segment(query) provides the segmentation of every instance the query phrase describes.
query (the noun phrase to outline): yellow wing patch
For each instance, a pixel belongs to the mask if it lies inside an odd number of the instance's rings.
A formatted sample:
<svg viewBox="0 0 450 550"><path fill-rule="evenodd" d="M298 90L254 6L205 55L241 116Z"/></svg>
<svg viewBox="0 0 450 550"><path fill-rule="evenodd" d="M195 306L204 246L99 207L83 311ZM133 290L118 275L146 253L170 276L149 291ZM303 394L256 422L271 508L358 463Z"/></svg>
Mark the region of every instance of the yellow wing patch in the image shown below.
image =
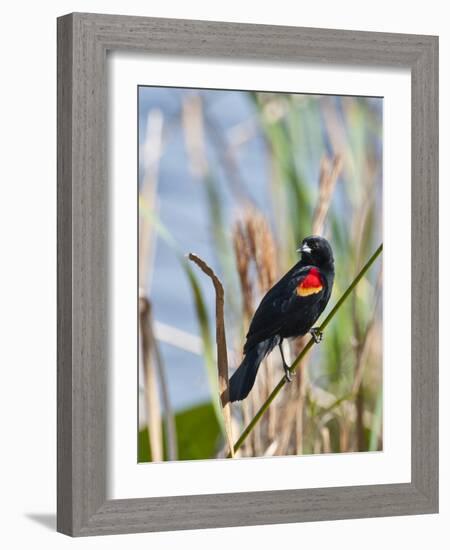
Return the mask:
<svg viewBox="0 0 450 550"><path fill-rule="evenodd" d="M297 288L297 294L302 297L304 297L319 293L323 288L322 284L321 286L305 288L300 285Z"/></svg>

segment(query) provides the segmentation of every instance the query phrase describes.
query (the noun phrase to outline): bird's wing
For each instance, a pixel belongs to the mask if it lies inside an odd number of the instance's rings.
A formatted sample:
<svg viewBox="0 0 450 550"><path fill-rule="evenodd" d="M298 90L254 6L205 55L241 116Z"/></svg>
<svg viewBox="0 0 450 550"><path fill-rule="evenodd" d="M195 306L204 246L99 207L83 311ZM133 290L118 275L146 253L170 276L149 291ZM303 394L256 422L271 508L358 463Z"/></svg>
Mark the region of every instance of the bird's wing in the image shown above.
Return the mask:
<svg viewBox="0 0 450 550"><path fill-rule="evenodd" d="M244 350L245 352L257 343L278 333L292 312L296 311L302 302L311 304L323 296L326 282L317 269L312 266L300 266L296 265L277 283L273 286L263 298L254 315L250 325ZM319 274L315 278L311 276L311 272ZM314 280L322 282L320 287L316 284Z"/></svg>

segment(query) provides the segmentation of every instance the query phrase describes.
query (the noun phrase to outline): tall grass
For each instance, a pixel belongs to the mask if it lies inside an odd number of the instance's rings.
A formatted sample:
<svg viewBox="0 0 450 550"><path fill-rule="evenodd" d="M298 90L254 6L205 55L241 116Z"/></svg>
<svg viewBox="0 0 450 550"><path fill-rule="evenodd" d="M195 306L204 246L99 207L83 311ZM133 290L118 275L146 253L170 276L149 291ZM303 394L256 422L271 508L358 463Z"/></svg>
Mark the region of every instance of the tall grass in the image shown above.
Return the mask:
<svg viewBox="0 0 450 550"><path fill-rule="evenodd" d="M381 215L381 122L379 109L371 99L286 94L246 93L250 116L236 127L226 130L209 108L215 92L183 96L183 106L173 124L179 124L185 138L187 161L197 181L204 189L211 229L209 235L215 255L219 271L225 293L225 314L228 344L232 348L230 373L238 366L248 324L261 298L274 282L298 260L295 250L307 234L322 234L330 240L335 253L336 277L331 303L348 287L382 238ZM277 395L267 412L238 451L238 456L301 454L377 450L382 449L382 270L378 262L337 312L323 342L303 359L295 379ZM174 242L173 249L180 259L180 270L189 280L203 346L205 366L211 389L211 398L222 433L222 443L211 456L224 453L226 434L218 401L217 360L214 343L214 321L208 317L206 300L194 272L188 266ZM271 393L282 372L280 359L274 351L266 360L248 399L233 407L233 419L240 432L246 427ZM241 170L253 139L262 139L265 152L270 212L263 213ZM307 344L304 338L285 343L285 357L294 359ZM235 204L231 211L222 204L223 184L227 189ZM162 235L155 210L151 207L149 217ZM192 433L191 438L202 438L202 433Z"/></svg>

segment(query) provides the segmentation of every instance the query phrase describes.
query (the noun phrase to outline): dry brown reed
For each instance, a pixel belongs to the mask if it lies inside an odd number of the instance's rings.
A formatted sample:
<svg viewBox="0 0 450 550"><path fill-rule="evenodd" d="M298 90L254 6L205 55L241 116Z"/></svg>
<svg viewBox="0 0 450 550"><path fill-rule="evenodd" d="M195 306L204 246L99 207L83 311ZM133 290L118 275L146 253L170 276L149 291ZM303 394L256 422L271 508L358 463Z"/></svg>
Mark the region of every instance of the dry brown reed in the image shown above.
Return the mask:
<svg viewBox="0 0 450 550"><path fill-rule="evenodd" d="M331 203L337 181L343 168L343 163L342 158L339 154L331 159L324 155L321 160L318 185L318 199L314 210L311 227L313 235L323 235L326 220ZM291 413L295 427L293 435L294 454L303 454L304 450L304 443L305 397L308 390L308 366L310 359L310 355L307 355L300 364L297 377L294 383L291 408L295 409L295 414ZM298 355L306 344L308 337L300 337L291 344L293 348L294 355ZM284 455L288 449L286 443L283 447Z"/></svg>
<svg viewBox="0 0 450 550"><path fill-rule="evenodd" d="M198 95L191 95L183 102L182 109L182 122L184 133L186 147L191 170L194 175L201 180L208 174L208 164L205 143L203 113L202 98Z"/></svg>
<svg viewBox="0 0 450 550"><path fill-rule="evenodd" d="M162 147L163 121L162 113L159 110L155 109L149 112L147 120L147 129L146 138L143 147L142 156L144 163L144 178L140 195L140 199L144 202L147 209L153 210L155 205L155 199L157 191L160 159ZM139 223L139 286L142 292L146 293L149 282L150 269L154 248L154 228L151 221L145 216L140 216Z"/></svg>
<svg viewBox="0 0 450 550"><path fill-rule="evenodd" d="M239 221L235 225L232 233L234 253L241 289L243 316L245 325L246 327L253 313L253 288L250 278L251 250L248 242L245 225Z"/></svg>
<svg viewBox="0 0 450 550"><path fill-rule="evenodd" d="M278 272L278 261L275 240L271 229L265 217L254 207L247 206L241 219L236 222L232 232L235 258L241 289L244 324L244 332L247 331L249 322L262 296L272 287L276 280ZM269 356L262 364L255 386L248 399L241 403L241 408L244 424L252 417L267 398L273 388L274 382L274 372L278 365L273 356ZM251 456L274 453L276 449L276 444L271 446L278 428L277 423L278 411L276 405L268 411L267 420L255 429L241 451L244 456ZM238 345L242 350L242 341Z"/></svg>
<svg viewBox="0 0 450 550"><path fill-rule="evenodd" d="M177 460L178 452L175 419L170 403L165 368L154 331L154 325L151 304L147 297L140 297L140 323L142 350L144 363L149 361L155 365L156 370L147 365L144 370L146 381L146 396L152 403L147 405L149 414L148 423L149 434L155 434L150 439L152 445L155 443L152 438L157 439L157 450L156 457L152 457L154 461L163 460L160 458L162 452L160 439L161 435L161 425L162 425L158 391L158 381L161 395L162 407L165 417L165 427L167 446L167 458L170 460ZM156 400L154 405L152 399Z"/></svg>
<svg viewBox="0 0 450 550"><path fill-rule="evenodd" d="M343 167L343 158L339 155L335 156L331 161L326 155L322 159L320 169L319 182L318 186L319 190L318 200L314 211L312 225L312 233L316 235L322 235L326 218L330 205L334 191L335 186Z"/></svg>
<svg viewBox="0 0 450 550"><path fill-rule="evenodd" d="M147 412L147 425L150 443L152 461L158 462L164 460L163 449L162 424L160 401L159 398L157 377L152 358L152 350L153 346L151 330L150 309L150 304L147 298L142 297L140 300L140 333L145 391L145 397Z"/></svg>
<svg viewBox="0 0 450 550"><path fill-rule="evenodd" d="M188 257L192 261L212 280L214 286L216 298L216 333L217 355L218 379L219 394L222 407L225 429L230 453L232 458L234 457L234 444L231 414L231 405L229 399L228 357L225 328L224 307L224 291L222 283L209 265L203 260L195 254L190 253Z"/></svg>
<svg viewBox="0 0 450 550"><path fill-rule="evenodd" d="M165 369L155 338L149 297L149 282L150 268L154 251L154 226L147 216L141 215L139 221L139 309L140 349L142 353L142 363L145 391L145 399L147 415L147 419L152 461L164 461L163 437L162 424L163 426L161 403L159 393L160 389L164 413L166 429L167 451L169 460L177 460L177 440L174 416L169 398ZM162 113L156 109L152 109L148 115L146 140L143 145L142 157L144 162L144 179L140 195L140 199L150 211L154 208L157 189L164 123Z"/></svg>
<svg viewBox="0 0 450 550"><path fill-rule="evenodd" d="M350 401L354 406L355 424L351 440L349 440L350 450L361 451L365 449L364 418L364 412L366 408L365 400L366 400L363 384L363 377L366 365L369 361L369 354L372 340L377 328L377 318L376 311L378 298L382 280L381 277L382 271L380 270L376 285L375 293L376 297L372 314L368 320L366 326L361 326L357 310L357 292L352 296L352 314L354 345L354 375ZM361 207L355 214L352 226L352 233L355 244L355 268L358 269L363 260L363 244L364 228L368 225L373 205L373 201L375 181L375 166L369 161L365 171L366 186L364 190L365 195Z"/></svg>

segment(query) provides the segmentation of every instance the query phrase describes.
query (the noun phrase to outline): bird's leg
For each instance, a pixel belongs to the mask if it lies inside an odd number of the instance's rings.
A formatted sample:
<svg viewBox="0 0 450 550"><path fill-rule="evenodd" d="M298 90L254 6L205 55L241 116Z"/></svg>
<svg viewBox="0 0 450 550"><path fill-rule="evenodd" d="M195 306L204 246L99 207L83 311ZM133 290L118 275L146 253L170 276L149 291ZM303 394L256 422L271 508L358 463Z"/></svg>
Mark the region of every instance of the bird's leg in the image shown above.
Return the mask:
<svg viewBox="0 0 450 550"><path fill-rule="evenodd" d="M315 343L317 344L321 342L323 338L323 333L320 329L319 327L314 327L310 329L310 334L311 334L313 338Z"/></svg>
<svg viewBox="0 0 450 550"><path fill-rule="evenodd" d="M283 364L283 368L285 373L285 375L287 382L291 382L292 380L293 373L291 373L290 368L287 364L285 360L282 345L282 339L278 345L280 352Z"/></svg>

